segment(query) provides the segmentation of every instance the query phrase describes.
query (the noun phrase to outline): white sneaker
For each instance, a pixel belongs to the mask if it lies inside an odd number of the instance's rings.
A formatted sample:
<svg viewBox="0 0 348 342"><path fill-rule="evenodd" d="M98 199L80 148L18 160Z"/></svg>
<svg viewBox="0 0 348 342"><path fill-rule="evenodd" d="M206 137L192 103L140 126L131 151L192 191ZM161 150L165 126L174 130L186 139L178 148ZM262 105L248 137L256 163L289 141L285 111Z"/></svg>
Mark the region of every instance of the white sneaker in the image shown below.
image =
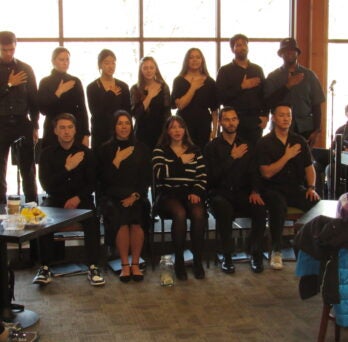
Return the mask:
<svg viewBox="0 0 348 342"><path fill-rule="evenodd" d="M271 268L275 270L279 270L283 269L283 265L282 256L281 252L277 252L273 251L271 255L271 260L270 264Z"/></svg>

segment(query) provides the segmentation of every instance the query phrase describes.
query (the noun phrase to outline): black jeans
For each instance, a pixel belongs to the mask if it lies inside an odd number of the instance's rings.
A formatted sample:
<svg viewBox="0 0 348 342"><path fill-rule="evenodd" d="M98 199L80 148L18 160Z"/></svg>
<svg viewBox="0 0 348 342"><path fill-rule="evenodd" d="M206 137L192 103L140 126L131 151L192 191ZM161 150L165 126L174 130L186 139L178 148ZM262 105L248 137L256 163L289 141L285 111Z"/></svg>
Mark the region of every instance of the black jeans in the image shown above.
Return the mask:
<svg viewBox="0 0 348 342"><path fill-rule="evenodd" d="M0 139L0 204L6 204L6 196L7 190L6 175L8 158L10 147L14 141L21 137L24 137L23 141L18 145L18 165L22 179L23 185L23 190L26 202L37 201L37 196L36 175L34 157L33 130L31 122L26 118L22 118L14 119L14 121L9 121L4 118L0 118L0 132L1 130Z"/></svg>
<svg viewBox="0 0 348 342"><path fill-rule="evenodd" d="M84 231L85 248L87 259L88 265L94 264L98 265L100 254L100 224L94 211L94 215L91 217L82 221L81 223L83 227ZM38 239L40 255L40 260L43 265L50 265L54 259L54 234L49 234L44 236L43 236ZM42 206L55 207L63 207L64 203L61 199L57 199L49 197L43 202ZM90 199L82 200L78 208L79 209L91 209L95 211L95 209L92 198Z"/></svg>

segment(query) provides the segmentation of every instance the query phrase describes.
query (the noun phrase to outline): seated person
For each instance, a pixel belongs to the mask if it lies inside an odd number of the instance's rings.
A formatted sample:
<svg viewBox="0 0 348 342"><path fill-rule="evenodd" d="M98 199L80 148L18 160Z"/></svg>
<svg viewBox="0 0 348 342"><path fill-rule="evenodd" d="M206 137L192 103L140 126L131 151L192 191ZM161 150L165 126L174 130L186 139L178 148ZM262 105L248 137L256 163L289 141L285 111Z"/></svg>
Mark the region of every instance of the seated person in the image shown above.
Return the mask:
<svg viewBox="0 0 348 342"><path fill-rule="evenodd" d="M292 120L292 113L291 106L287 104L278 104L272 111L272 121L274 126L271 132L260 139L256 147L256 158L263 182L262 196L266 199L274 197L269 195L269 191L277 193L279 201L284 209L274 213L271 219L274 220L274 226L283 227L285 219L287 206L292 206L307 211L321 199L315 190L315 184L316 176L311 154L308 144L302 136L290 131ZM273 246L271 261L271 267L278 269L283 268L280 239ZM276 238L281 239L281 231ZM271 235L274 241L275 236Z"/></svg>
<svg viewBox="0 0 348 342"><path fill-rule="evenodd" d="M187 274L184 262L184 250L187 230L186 221L188 217L191 221L190 235L191 239L193 258L193 272L196 279L202 279L206 276L202 264L202 253L204 242L204 229L207 224L207 215L205 205L206 179L205 167L202 155L199 148L193 144L189 135L186 124L182 118L178 116L170 116L165 124L158 145L153 152L153 170L156 190L155 209L158 213L172 219L172 225L171 230L175 253L175 263L174 268L177 279L182 280L187 280Z"/></svg>
<svg viewBox="0 0 348 342"><path fill-rule="evenodd" d="M44 206L57 207L69 209L91 209L95 212L95 208L92 195L95 189L96 177L96 164L92 151L81 143L75 142L76 126L76 120L74 116L70 114L62 113L55 118L54 123L54 132L58 139L57 144L52 145L43 150L40 157L39 166L39 178L42 188L47 192L47 197L42 205ZM100 243L100 232L99 221L95 214L91 217L81 222L85 235L85 248L89 265L88 278L92 286L104 285L105 281L101 274L97 265L99 257ZM51 273L49 269L49 265L53 260L54 242L52 233L39 238L40 255L42 262L42 266L33 280L33 284L45 285L51 282Z"/></svg>
<svg viewBox="0 0 348 342"><path fill-rule="evenodd" d="M346 123L338 128L335 133L335 137L337 134L342 135L342 151L348 151L348 120ZM328 193L330 197L328 198L335 198L335 194L333 194L332 183L331 169L330 164L326 167L325 173L327 178ZM346 166L342 165L341 170L340 170L343 175L346 171ZM346 105L345 108L345 115L348 119L348 105ZM335 139L333 142L332 140L332 144L331 148L335 151Z"/></svg>
<svg viewBox="0 0 348 342"><path fill-rule="evenodd" d="M233 247L232 242L232 226L236 216L236 211L244 215L251 216L252 224L250 249L251 255L251 270L257 274L263 271L263 252L262 248L263 236L266 226L267 208L273 215L273 211L279 211L278 201L269 196L271 205L267 207L259 192L260 178L253 162L254 157L251 145L238 135L239 118L235 109L231 107L224 107L219 114L219 123L222 128L222 134L207 144L205 151L205 158L207 163L209 203L214 216L221 240L224 259L221 265L222 271L226 273L235 273L235 267L232 262ZM274 221L270 220L270 227L272 231L277 228L272 226Z"/></svg>
<svg viewBox="0 0 348 342"><path fill-rule="evenodd" d="M114 116L114 137L102 145L98 152L98 176L101 187L101 212L104 220L106 245L116 246L121 258L122 268L120 280L127 283L131 278L135 281L143 281L143 274L139 267L139 261L144 241L144 227L147 227L150 206L147 199L147 191L151 181L151 153L146 145L135 141L133 133L132 119L128 112L119 109ZM131 264L128 260L129 250L131 254Z"/></svg>

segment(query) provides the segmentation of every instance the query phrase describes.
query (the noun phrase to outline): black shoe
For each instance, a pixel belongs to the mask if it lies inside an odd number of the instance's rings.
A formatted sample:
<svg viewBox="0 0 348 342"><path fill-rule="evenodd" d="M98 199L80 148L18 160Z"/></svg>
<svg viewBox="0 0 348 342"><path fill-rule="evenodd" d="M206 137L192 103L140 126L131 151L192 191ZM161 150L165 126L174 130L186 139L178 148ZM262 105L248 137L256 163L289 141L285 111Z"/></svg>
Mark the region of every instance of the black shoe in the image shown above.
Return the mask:
<svg viewBox="0 0 348 342"><path fill-rule="evenodd" d="M128 264L122 264L122 268L129 268L129 274L127 275L123 275L121 270L121 273L119 277L120 281L124 283L128 283L129 282L131 278L130 269L130 265Z"/></svg>
<svg viewBox="0 0 348 342"><path fill-rule="evenodd" d="M176 258L175 261L174 269L175 269L176 278L183 281L187 280L187 273L185 267L184 260L180 258Z"/></svg>
<svg viewBox="0 0 348 342"><path fill-rule="evenodd" d="M250 261L250 265L251 269L254 273L259 273L263 272L264 268L263 263L263 259L262 254L253 254L251 257Z"/></svg>
<svg viewBox="0 0 348 342"><path fill-rule="evenodd" d="M205 277L205 272L201 261L195 261L194 259L193 266L193 273L195 278L198 279L204 279Z"/></svg>
<svg viewBox="0 0 348 342"><path fill-rule="evenodd" d="M231 274L235 272L235 266L234 266L231 258L227 258L225 257L222 262L221 267L221 269L224 273Z"/></svg>
<svg viewBox="0 0 348 342"><path fill-rule="evenodd" d="M141 274L134 274L133 272L133 268L132 270L133 265L136 266L140 267L139 266L139 263L135 264L133 263L131 266L132 274L132 278L135 282L139 282L144 280L144 276L140 270Z"/></svg>

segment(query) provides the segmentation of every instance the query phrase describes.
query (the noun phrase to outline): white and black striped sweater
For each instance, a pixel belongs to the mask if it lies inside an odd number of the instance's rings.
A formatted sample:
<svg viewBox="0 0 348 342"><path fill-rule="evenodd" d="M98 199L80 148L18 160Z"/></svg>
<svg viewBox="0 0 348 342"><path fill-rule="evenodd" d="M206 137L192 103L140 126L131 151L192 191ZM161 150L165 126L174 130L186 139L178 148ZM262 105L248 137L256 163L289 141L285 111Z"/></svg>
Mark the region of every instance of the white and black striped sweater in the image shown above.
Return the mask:
<svg viewBox="0 0 348 342"><path fill-rule="evenodd" d="M176 155L170 147L163 147L157 146L154 150L152 159L154 179L156 188L160 193L167 193L174 192L177 190L185 190L186 193L190 194L194 194L200 197L205 197L206 192L207 180L206 167L200 150L196 147L188 148L185 153L195 153L195 158L191 163L183 164L181 158Z"/></svg>

